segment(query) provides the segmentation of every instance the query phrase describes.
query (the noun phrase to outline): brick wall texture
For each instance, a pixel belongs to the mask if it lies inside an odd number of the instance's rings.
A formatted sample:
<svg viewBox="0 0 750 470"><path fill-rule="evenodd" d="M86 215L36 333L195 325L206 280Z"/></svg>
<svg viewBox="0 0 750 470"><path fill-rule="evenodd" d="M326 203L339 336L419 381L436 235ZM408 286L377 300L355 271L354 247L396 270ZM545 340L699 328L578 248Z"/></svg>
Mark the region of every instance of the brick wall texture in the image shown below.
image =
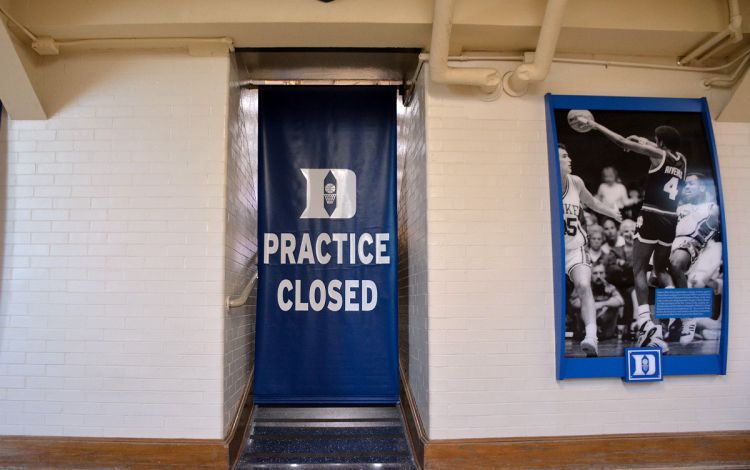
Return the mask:
<svg viewBox="0 0 750 470"><path fill-rule="evenodd" d="M252 92L229 91L230 65L228 58L195 58L167 52L85 54L41 61L39 88L51 118L45 121L12 121L4 114L0 131L0 237L0 434L148 437L221 438L231 424L252 361L254 305L227 313L224 298L240 290L252 271L256 228L255 103ZM552 263L543 92L586 94L696 97L706 94L715 112L729 99L730 91L702 88L702 74L554 64L549 78L521 98L486 99L476 90L432 84L423 74L412 106L400 110L399 282L400 348L420 413L432 439L748 429L750 420L750 317L743 312L750 290L750 244L744 228L750 195L750 124L714 123L725 194L729 258L730 302L729 370L727 376L668 377L663 383L627 385L616 379L555 381Z"/></svg>
<svg viewBox="0 0 750 470"><path fill-rule="evenodd" d="M493 102L480 99L479 92L427 83L427 206L429 337L429 438L455 438L729 430L750 428L750 318L744 310L750 279L750 251L744 226L750 211L750 188L745 184L750 171L750 124L714 123L723 180L729 241L730 319L728 376L668 376L663 383L626 385L619 379L573 380L555 381L555 362L552 263L546 137L543 93L698 97L707 94L715 112L728 97L724 90L704 90L698 74L575 66L554 65L550 77L519 99L503 96Z"/></svg>
<svg viewBox="0 0 750 470"><path fill-rule="evenodd" d="M183 54L154 52L146 54L115 53L75 55L42 64L39 89L50 116L47 121L12 121L4 113L0 141L2 199L0 203L0 246L3 272L0 287L0 434L97 436L221 438L222 434L223 304L224 299L225 139L228 69L227 58L193 58Z"/></svg>
<svg viewBox="0 0 750 470"><path fill-rule="evenodd" d="M237 80L236 66L232 58L229 96L226 183L225 280L226 296L239 295L257 271L257 180L258 176L257 159L257 123L258 112L257 90L240 89L236 86ZM252 370L254 357L256 293L254 289L245 305L225 311L224 324L224 429L225 435L230 429Z"/></svg>
<svg viewBox="0 0 750 470"><path fill-rule="evenodd" d="M428 272L426 166L425 89L424 76L416 84L413 100L407 108L399 100L398 115L398 166L399 170L398 211L398 244L399 334L400 362L405 368L422 419L426 427L429 419L428 360L428 299L427 294Z"/></svg>

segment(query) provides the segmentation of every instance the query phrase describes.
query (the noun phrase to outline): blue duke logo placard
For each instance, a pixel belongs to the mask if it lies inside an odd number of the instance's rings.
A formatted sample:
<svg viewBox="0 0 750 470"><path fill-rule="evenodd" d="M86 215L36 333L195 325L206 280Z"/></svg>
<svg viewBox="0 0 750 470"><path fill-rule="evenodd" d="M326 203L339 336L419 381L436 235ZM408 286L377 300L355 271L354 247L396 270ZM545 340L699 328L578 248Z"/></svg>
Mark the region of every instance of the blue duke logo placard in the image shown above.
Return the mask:
<svg viewBox="0 0 750 470"><path fill-rule="evenodd" d="M627 362L626 369L626 375L623 379L628 382L663 381L662 370L662 352L660 348L656 347L650 347L648 348L625 348L625 358Z"/></svg>

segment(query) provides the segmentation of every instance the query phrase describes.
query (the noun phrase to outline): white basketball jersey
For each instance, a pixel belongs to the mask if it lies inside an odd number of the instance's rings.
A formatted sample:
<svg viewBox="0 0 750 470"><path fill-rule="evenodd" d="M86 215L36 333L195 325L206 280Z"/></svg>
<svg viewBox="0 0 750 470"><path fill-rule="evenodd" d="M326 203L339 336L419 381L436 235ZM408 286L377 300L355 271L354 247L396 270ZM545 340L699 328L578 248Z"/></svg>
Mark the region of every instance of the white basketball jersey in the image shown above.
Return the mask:
<svg viewBox="0 0 750 470"><path fill-rule="evenodd" d="M579 248L585 245L587 241L586 234L580 223L580 218L581 208L579 191L574 185L572 176L567 175L567 187L563 195L563 207L565 239L565 249L570 250Z"/></svg>
<svg viewBox="0 0 750 470"><path fill-rule="evenodd" d="M710 202L705 202L698 204L685 204L681 205L677 208L678 222L675 233L676 237L694 237L700 224L710 216L714 203Z"/></svg>

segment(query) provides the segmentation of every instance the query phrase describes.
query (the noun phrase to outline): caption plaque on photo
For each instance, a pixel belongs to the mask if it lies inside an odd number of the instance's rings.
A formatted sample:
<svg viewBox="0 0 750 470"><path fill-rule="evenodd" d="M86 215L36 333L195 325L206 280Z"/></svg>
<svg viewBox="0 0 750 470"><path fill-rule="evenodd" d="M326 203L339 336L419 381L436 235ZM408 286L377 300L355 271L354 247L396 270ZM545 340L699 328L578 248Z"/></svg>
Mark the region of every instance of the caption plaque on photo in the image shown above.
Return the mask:
<svg viewBox="0 0 750 470"><path fill-rule="evenodd" d="M656 371L653 358L659 357L658 380L669 375L726 374L728 295L726 233L720 177L708 105L705 99L640 98L546 95L547 130L554 266L557 379L595 377L618 377L635 382L644 371Z"/></svg>

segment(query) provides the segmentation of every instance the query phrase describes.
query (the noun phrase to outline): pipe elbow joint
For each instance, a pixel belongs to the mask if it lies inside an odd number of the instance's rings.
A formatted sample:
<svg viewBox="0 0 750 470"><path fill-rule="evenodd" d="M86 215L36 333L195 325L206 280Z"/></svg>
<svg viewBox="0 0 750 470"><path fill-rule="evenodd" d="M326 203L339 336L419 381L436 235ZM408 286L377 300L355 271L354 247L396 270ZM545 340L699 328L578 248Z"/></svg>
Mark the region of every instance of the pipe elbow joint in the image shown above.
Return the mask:
<svg viewBox="0 0 750 470"><path fill-rule="evenodd" d="M436 83L451 85L477 86L484 92L489 94L494 92L502 82L496 70L483 68L455 68L439 63L431 63L430 70L431 79Z"/></svg>
<svg viewBox="0 0 750 470"><path fill-rule="evenodd" d="M436 64L432 64L434 63L431 59L429 65L430 79L437 83L446 83L447 79L448 72L446 68L440 67Z"/></svg>
<svg viewBox="0 0 750 470"><path fill-rule="evenodd" d="M495 71L490 73L489 73L486 78L487 84L486 82L486 86L494 88L496 88L501 85L502 81L502 77Z"/></svg>
<svg viewBox="0 0 750 470"><path fill-rule="evenodd" d="M742 20L742 16L738 14L737 15L733 15L730 20L729 26L731 30L735 31L736 30L741 30Z"/></svg>
<svg viewBox="0 0 750 470"><path fill-rule="evenodd" d="M519 70L517 69L514 71L509 71L503 76L502 81L503 90L509 95L515 97L523 96L527 91L529 82L527 79L523 79L519 74Z"/></svg>
<svg viewBox="0 0 750 470"><path fill-rule="evenodd" d="M532 64L522 64L513 72L517 80L522 80L527 82L544 80L548 75L550 67L546 64L530 63Z"/></svg>
<svg viewBox="0 0 750 470"><path fill-rule="evenodd" d="M531 81L533 78L533 68L527 64L523 64L516 68L516 69L513 73L515 80Z"/></svg>
<svg viewBox="0 0 750 470"><path fill-rule="evenodd" d="M485 85L480 86L481 91L487 94L491 94L495 92L502 84L502 79L496 71L489 73L486 77L486 81Z"/></svg>
<svg viewBox="0 0 750 470"><path fill-rule="evenodd" d="M732 37L732 41L736 43L742 40L743 36L742 27L742 16L738 14L733 16L732 17L729 24L728 29L730 32Z"/></svg>

